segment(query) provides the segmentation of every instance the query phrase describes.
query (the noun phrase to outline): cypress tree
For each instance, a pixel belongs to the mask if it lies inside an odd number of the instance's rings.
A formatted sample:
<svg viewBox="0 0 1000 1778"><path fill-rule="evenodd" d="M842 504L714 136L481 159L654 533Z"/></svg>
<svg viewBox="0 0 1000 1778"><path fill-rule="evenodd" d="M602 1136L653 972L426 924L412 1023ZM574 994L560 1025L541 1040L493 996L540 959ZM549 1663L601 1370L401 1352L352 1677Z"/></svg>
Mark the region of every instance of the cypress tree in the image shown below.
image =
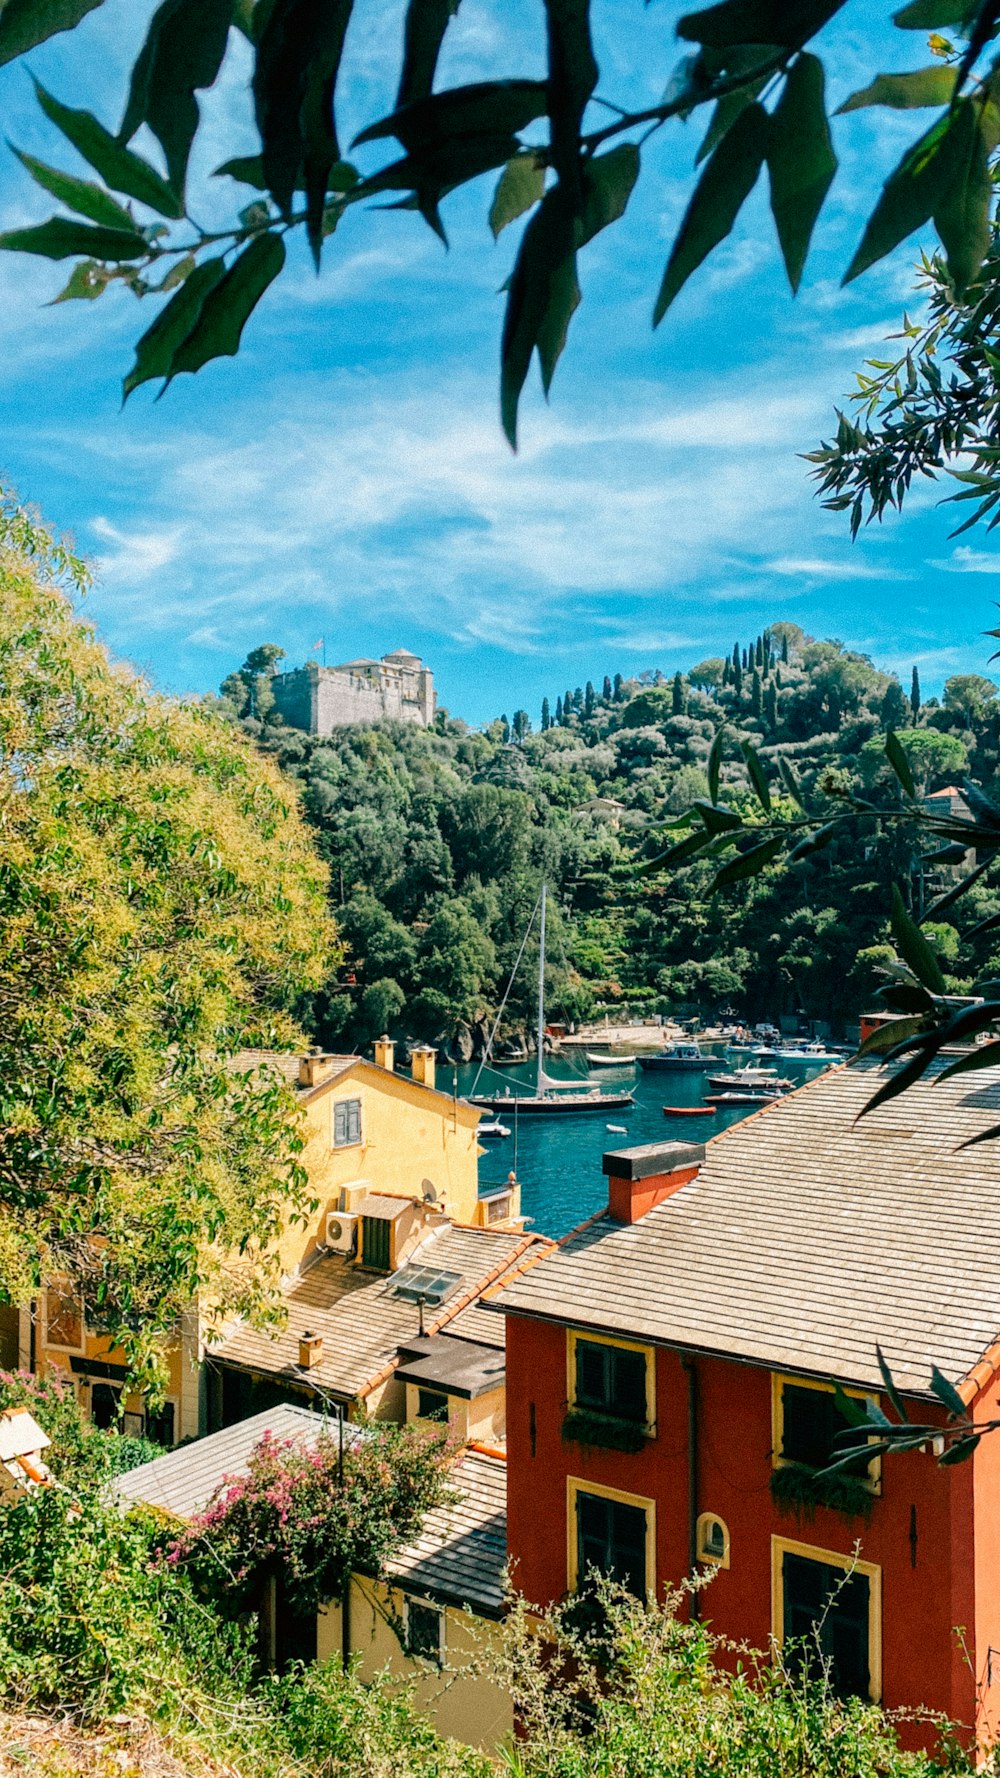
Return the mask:
<svg viewBox="0 0 1000 1778"><path fill-rule="evenodd" d="M919 677L916 665L914 665L912 671L912 677L910 699L910 704L913 720L917 721L921 705L921 697Z"/></svg>
<svg viewBox="0 0 1000 1778"><path fill-rule="evenodd" d="M605 703L611 703L613 694L612 691L612 684L610 676L605 675L603 680L602 699Z"/></svg>
<svg viewBox="0 0 1000 1778"><path fill-rule="evenodd" d="M771 641L770 632L765 630L763 638L763 665L765 677L769 672L772 664Z"/></svg>
<svg viewBox="0 0 1000 1778"><path fill-rule="evenodd" d="M782 635L781 656L781 663L788 664L789 655L788 654L788 642L787 631Z"/></svg>
<svg viewBox="0 0 1000 1778"><path fill-rule="evenodd" d="M677 671L674 676L672 683L672 714L677 715L683 714L685 710L685 697L684 684L681 673Z"/></svg>
<svg viewBox="0 0 1000 1778"><path fill-rule="evenodd" d="M613 691L614 701L619 703L624 701L624 690L623 679L620 672L615 674Z"/></svg>
<svg viewBox="0 0 1000 1778"><path fill-rule="evenodd" d="M568 722L570 716L573 710L573 693L571 689L567 689L564 694L563 702L564 722Z"/></svg>
<svg viewBox="0 0 1000 1778"><path fill-rule="evenodd" d="M775 682L773 678L768 681L767 688L764 697L764 705L765 715L768 726L772 731L777 725L777 691Z"/></svg>
<svg viewBox="0 0 1000 1778"><path fill-rule="evenodd" d="M738 655L733 664L733 682L737 701L740 699L742 691L743 673L741 662Z"/></svg>
<svg viewBox="0 0 1000 1778"><path fill-rule="evenodd" d="M541 712L541 727L543 732L548 731L551 726L551 721L550 706L548 698L544 697L542 701Z"/></svg>
<svg viewBox="0 0 1000 1778"><path fill-rule="evenodd" d="M762 684L759 670L755 666L752 674L751 687L751 703L752 713L755 719L761 720L763 708L762 699Z"/></svg>
<svg viewBox="0 0 1000 1778"><path fill-rule="evenodd" d="M734 674L740 666L740 650L738 642L734 644L732 655L732 662Z"/></svg>
<svg viewBox="0 0 1000 1778"><path fill-rule="evenodd" d="M723 666L722 685L725 687L731 683L732 675L732 663L727 656Z"/></svg>
<svg viewBox="0 0 1000 1778"><path fill-rule="evenodd" d="M764 658L763 641L762 636L759 635L756 641L755 650L755 664L758 669L762 668L764 663Z"/></svg>
<svg viewBox="0 0 1000 1778"><path fill-rule="evenodd" d="M561 696L557 696L555 716L555 723L558 727L563 725L563 705Z"/></svg>
<svg viewBox="0 0 1000 1778"><path fill-rule="evenodd" d="M502 739L504 745L509 744L511 736L510 724L505 713L501 718L502 730Z"/></svg>
<svg viewBox="0 0 1000 1778"><path fill-rule="evenodd" d="M577 686L574 695L574 708L579 713L584 712L584 693L582 687Z"/></svg>
<svg viewBox="0 0 1000 1778"><path fill-rule="evenodd" d="M593 716L596 704L596 696L595 689L592 682L588 680L586 685L584 703L584 716L589 719Z"/></svg>
<svg viewBox="0 0 1000 1778"><path fill-rule="evenodd" d="M747 672L749 670L750 664L749 652L745 647L742 652L742 668L743 672Z"/></svg>
<svg viewBox="0 0 1000 1778"><path fill-rule="evenodd" d="M782 688L782 680L780 664L775 669L775 682L778 689Z"/></svg>

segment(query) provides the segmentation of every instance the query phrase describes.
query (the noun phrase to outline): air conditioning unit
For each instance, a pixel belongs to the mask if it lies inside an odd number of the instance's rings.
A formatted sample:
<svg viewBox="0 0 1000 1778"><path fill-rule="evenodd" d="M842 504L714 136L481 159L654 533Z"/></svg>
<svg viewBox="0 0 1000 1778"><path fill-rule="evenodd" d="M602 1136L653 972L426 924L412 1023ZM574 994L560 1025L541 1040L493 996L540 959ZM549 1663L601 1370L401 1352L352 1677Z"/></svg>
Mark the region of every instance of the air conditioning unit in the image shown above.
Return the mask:
<svg viewBox="0 0 1000 1778"><path fill-rule="evenodd" d="M338 1207L341 1212L353 1213L359 1210L364 1199L372 1193L373 1188L371 1182L365 1179L359 1179L345 1184L339 1188L339 1194Z"/></svg>
<svg viewBox="0 0 1000 1778"><path fill-rule="evenodd" d="M351 1253L356 1246L359 1215L338 1211L328 1213L326 1221L325 1245L328 1250L340 1253Z"/></svg>

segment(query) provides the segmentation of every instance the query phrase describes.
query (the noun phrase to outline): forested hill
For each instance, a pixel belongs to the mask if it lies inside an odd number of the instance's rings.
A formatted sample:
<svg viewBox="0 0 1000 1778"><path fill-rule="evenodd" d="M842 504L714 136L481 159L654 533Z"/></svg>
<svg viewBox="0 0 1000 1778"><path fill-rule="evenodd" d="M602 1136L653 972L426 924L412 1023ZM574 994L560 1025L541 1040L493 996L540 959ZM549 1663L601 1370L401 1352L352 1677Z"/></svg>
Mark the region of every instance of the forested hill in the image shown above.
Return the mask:
<svg viewBox="0 0 1000 1778"><path fill-rule="evenodd" d="M885 959L889 884L901 880L915 900L939 887L941 866L923 864L905 834L881 841L868 823L796 868L778 866L709 899L710 865L700 861L667 875L643 874L641 863L664 845L656 827L707 792L705 762L717 728L726 726L725 800L738 809L749 805L738 740L750 738L777 781L778 758L788 759L803 786L851 784L876 798L894 794L883 749L886 728L900 731L917 783L928 792L971 776L989 790L1000 768L1000 702L991 681L967 674L948 681L942 704L899 682L838 642L809 640L793 623L775 623L767 635L671 679L658 674L553 692L534 724L523 710L478 732L442 711L433 730L400 725L345 729L318 740L274 723L267 680L277 649L258 649L225 683L220 707L244 725L302 787L304 807L331 871L331 892L348 957L317 1008L317 1036L327 1045L364 1045L383 1030L467 1053L499 1002L544 875L551 888L548 1015L579 1018L614 1007L709 1014L727 1004L755 1017L795 1011L841 1024L857 1016ZM969 947L949 925L931 932L957 990L991 969L991 935ZM509 1038L530 1025L536 948L529 942L502 1028ZM982 887L962 902L964 927L1000 907Z"/></svg>

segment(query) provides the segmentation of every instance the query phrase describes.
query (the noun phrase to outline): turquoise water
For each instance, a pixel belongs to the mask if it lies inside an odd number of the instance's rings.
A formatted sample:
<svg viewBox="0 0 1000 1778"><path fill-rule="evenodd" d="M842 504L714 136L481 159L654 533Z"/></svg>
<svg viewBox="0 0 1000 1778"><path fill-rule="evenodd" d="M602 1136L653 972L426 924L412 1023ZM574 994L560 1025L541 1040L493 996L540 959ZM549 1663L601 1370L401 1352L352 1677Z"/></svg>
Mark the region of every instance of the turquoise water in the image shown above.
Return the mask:
<svg viewBox="0 0 1000 1778"><path fill-rule="evenodd" d="M602 1113L515 1118L504 1111L500 1120L513 1128L511 1138L482 1145L489 1151L480 1161L480 1184L502 1183L513 1168L522 1184L521 1207L533 1230L558 1237L607 1204L607 1185L601 1169L602 1155L610 1150L660 1140L703 1141L747 1115L755 1108L734 1108L698 1118L669 1119L663 1115L663 1105L694 1106L701 1102L705 1076L700 1073L648 1073L642 1070L589 1070L583 1057L570 1059L547 1059L546 1070L552 1077L600 1085L605 1092L635 1090L634 1106ZM530 1065L483 1074L480 1091L524 1090L533 1079ZM817 1073L815 1065L782 1064L779 1072L799 1082ZM458 1093L470 1093L476 1076L475 1066L457 1069ZM452 1084L442 1069L438 1085ZM608 1129L609 1123L625 1129L625 1134Z"/></svg>

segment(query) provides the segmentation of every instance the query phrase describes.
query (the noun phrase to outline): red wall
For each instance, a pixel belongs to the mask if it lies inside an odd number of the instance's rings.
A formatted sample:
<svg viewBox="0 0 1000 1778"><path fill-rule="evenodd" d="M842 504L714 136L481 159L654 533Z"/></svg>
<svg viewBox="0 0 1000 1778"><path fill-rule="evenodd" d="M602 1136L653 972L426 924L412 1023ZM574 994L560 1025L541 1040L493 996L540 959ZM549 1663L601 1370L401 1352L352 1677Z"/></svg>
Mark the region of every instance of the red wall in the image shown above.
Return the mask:
<svg viewBox="0 0 1000 1778"><path fill-rule="evenodd" d="M973 1565L973 1464L941 1469L929 1454L896 1455L883 1465L882 1491L867 1523L818 1507L810 1520L778 1511L771 1499L771 1377L764 1369L708 1358L696 1360L699 1403L698 1510L717 1512L731 1532L731 1562L701 1595L703 1616L719 1634L766 1648L770 1632L771 1534L849 1556L858 1542L861 1558L882 1568L883 1703L888 1707L922 1705L971 1724L975 1702L975 1682L953 1634L953 1625L966 1627L974 1662L977 1631ZM507 1318L508 1537L514 1587L542 1607L567 1591L567 1475L656 1500L657 1583L661 1589L681 1579L688 1567L688 1385L679 1356L666 1350L656 1351L657 1435L637 1454L582 1448L560 1436L567 1395L566 1328L511 1316ZM978 1634L990 1626L995 1646L1000 1647L1000 1528L996 1524L989 1562L989 1606ZM1000 1503L1000 1438L984 1442L983 1486ZM916 1507L916 1565L912 1566L911 1507Z"/></svg>

